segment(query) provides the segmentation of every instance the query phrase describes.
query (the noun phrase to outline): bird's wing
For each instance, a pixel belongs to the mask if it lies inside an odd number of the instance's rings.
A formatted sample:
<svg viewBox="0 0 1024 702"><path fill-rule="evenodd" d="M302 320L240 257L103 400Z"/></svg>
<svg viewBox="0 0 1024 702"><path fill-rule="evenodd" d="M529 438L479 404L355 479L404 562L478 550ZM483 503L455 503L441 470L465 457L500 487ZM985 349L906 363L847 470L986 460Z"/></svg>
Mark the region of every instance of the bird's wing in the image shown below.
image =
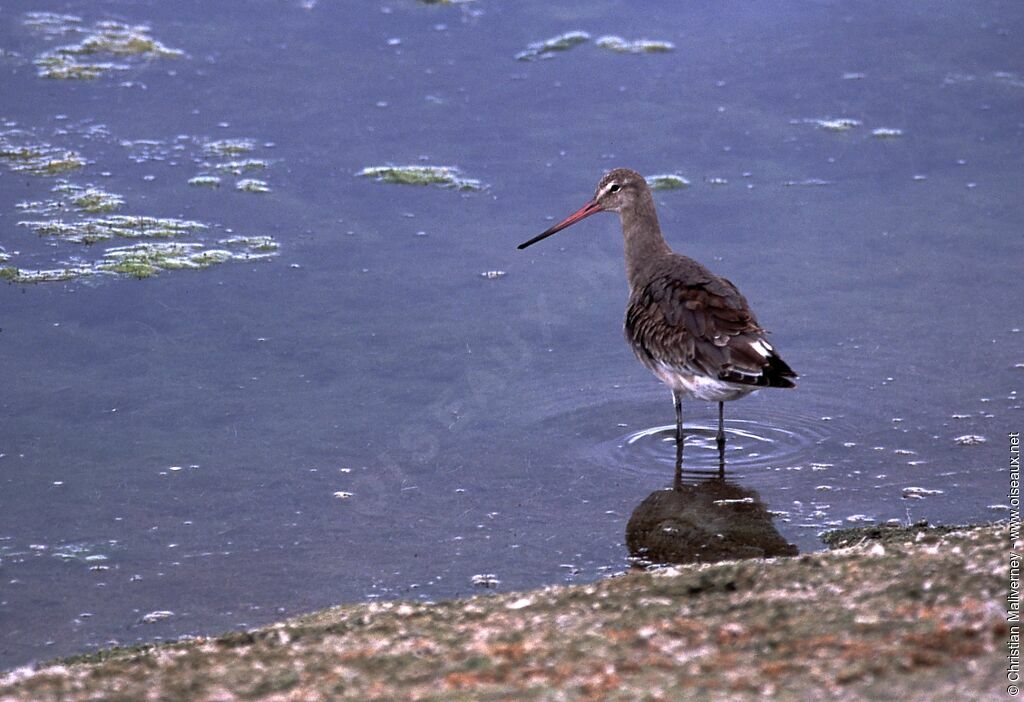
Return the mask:
<svg viewBox="0 0 1024 702"><path fill-rule="evenodd" d="M666 367L681 372L748 385L792 387L796 375L774 350L743 296L731 282L711 274L695 263L684 275L668 274L654 278L631 295L625 322L626 336L641 362L653 369Z"/></svg>

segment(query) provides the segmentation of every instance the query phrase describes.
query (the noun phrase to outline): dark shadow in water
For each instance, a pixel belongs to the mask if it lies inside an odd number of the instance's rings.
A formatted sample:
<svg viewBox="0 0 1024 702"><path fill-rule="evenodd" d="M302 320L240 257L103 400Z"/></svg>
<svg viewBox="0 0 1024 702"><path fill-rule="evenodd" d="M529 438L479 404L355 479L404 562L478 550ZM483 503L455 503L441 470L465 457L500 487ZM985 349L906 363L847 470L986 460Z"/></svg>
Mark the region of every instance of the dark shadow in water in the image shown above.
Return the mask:
<svg viewBox="0 0 1024 702"><path fill-rule="evenodd" d="M630 555L638 566L653 564L709 563L727 560L797 555L797 546L787 542L774 526L772 516L756 491L725 479L724 458L721 452L719 470L683 474L680 455L677 451L676 473L673 487L656 491L643 500L633 511L626 528L626 542Z"/></svg>

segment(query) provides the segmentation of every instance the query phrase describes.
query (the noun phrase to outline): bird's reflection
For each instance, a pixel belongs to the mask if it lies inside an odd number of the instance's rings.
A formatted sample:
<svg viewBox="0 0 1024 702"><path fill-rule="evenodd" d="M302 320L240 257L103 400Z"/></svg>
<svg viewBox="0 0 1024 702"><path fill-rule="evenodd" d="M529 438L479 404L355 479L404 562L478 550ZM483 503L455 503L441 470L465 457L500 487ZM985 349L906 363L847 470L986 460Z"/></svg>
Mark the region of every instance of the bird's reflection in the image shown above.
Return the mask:
<svg viewBox="0 0 1024 702"><path fill-rule="evenodd" d="M683 473L679 454L673 487L653 492L634 509L626 528L626 543L630 554L639 565L656 564L708 563L726 560L797 555L797 548L786 541L774 526L772 516L756 491L724 478L724 457L720 451L719 471Z"/></svg>

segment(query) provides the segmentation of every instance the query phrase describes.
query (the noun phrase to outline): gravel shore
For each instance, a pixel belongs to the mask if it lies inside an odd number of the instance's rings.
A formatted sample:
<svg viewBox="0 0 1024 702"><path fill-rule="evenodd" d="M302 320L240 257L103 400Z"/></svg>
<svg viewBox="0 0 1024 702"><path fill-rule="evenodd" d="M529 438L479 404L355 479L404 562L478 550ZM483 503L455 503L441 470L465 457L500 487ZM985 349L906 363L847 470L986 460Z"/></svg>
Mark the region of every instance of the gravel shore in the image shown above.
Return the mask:
<svg viewBox="0 0 1024 702"><path fill-rule="evenodd" d="M1006 661L1009 531L1003 524L966 527L867 528L834 533L828 540L833 550L797 556L669 567L656 572L636 572L594 583L436 603L391 602L346 605L258 629L177 643L109 650L0 675L0 701L329 700L1007 700Z"/></svg>

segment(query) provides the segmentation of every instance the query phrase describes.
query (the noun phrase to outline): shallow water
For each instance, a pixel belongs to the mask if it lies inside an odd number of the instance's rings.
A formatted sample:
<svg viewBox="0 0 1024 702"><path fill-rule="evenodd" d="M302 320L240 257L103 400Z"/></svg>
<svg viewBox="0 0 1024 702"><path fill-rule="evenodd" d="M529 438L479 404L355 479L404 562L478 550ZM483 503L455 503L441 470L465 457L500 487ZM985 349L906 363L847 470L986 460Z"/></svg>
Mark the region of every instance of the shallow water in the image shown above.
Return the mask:
<svg viewBox="0 0 1024 702"><path fill-rule="evenodd" d="M64 3L86 25L103 19L150 26L152 36L184 57L125 58L127 67L88 81L37 78L33 57L69 40L26 28L25 12L53 9L18 1L0 9L0 119L35 140L81 153L85 166L51 177L0 167L0 243L13 265L39 270L95 260L120 241L84 245L35 235L18 203L48 200L58 177L123 196L126 214L203 221L198 244L234 235L272 236L281 246L274 258L163 272L142 281L113 275L0 289L0 667L104 645L216 632L341 602L396 597L436 599L482 592L475 575L503 590L598 578L629 567L624 527L637 505L672 482L671 397L633 358L620 334L626 290L615 218L598 216L522 253L514 247L583 203L603 171L621 164L649 174L679 173L690 186L656 193L661 220L671 244L738 283L801 381L796 391L766 391L726 407L729 481L765 502L783 539L809 551L825 528L891 520L982 521L1006 517L1007 431L1020 430L1024 354L1019 283L1024 16L1015 3L987 2L942 9L854 1L737 8L603 2L557 7L542 2L437 4L395 0L352 7L301 1L266 4L257 14L204 3ZM480 191L382 183L356 174L388 163L453 166L487 187ZM715 468L713 405L686 403L688 470ZM219 169L210 142L251 139L259 171ZM530 45L570 31L587 31L592 39L545 59L516 61ZM672 42L669 53L620 54L595 45L603 34ZM243 177L264 181L266 194L235 190ZM197 187L188 180L215 172L221 187Z"/></svg>

